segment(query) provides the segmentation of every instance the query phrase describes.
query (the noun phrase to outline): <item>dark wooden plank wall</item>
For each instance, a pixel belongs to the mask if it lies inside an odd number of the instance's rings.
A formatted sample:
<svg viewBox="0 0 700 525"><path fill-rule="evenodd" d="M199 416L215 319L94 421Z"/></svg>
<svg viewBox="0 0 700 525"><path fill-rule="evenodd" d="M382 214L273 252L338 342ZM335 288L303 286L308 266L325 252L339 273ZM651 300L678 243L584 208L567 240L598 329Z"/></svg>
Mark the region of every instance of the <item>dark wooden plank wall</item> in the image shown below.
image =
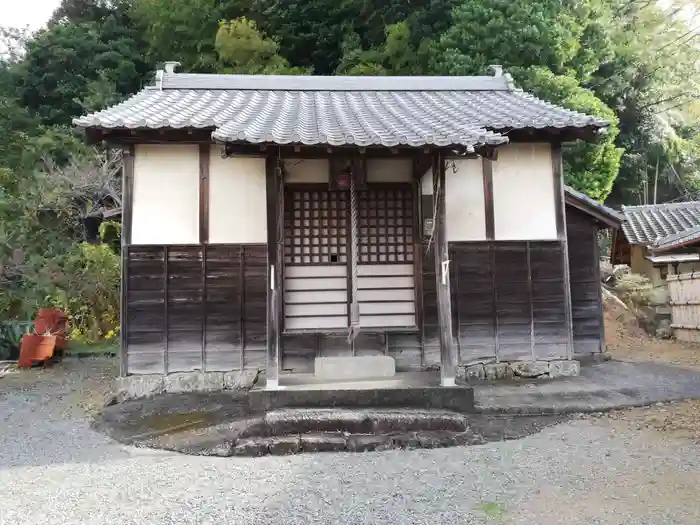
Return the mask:
<svg viewBox="0 0 700 525"><path fill-rule="evenodd" d="M163 373L197 370L220 371L263 367L265 363L266 331L267 254L265 245L197 245L193 246L127 246L128 275L127 298L128 321L126 334L128 374Z"/></svg>
<svg viewBox="0 0 700 525"><path fill-rule="evenodd" d="M576 210L567 208L567 231L569 242L569 257L571 280L571 295L575 354L588 354L602 352L604 343L600 273L600 256L597 236L598 230L596 223L584 214Z"/></svg>
<svg viewBox="0 0 700 525"><path fill-rule="evenodd" d="M567 327L564 305L565 298L563 269L561 264L562 248L560 243L540 241L497 242L478 242L450 243L452 265L454 303L453 314L456 319L455 333L458 343L460 364L494 360L552 359L566 357Z"/></svg>

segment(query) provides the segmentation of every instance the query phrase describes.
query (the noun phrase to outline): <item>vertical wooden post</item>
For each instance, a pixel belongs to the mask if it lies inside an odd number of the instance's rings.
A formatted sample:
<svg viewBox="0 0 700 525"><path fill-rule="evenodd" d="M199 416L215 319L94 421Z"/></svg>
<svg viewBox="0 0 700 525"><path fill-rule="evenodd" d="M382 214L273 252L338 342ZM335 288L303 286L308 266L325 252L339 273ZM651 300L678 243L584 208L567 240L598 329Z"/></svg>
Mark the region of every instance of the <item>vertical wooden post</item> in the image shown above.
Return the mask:
<svg viewBox="0 0 700 525"><path fill-rule="evenodd" d="M592 228L592 232L594 247L593 253L594 257L593 265L597 286L598 308L599 330L599 349L602 354L605 350L605 333L604 308L601 283L599 281L601 273L600 272L600 251L598 241L598 232L597 228Z"/></svg>
<svg viewBox="0 0 700 525"><path fill-rule="evenodd" d="M199 241L201 249L202 294L201 301L201 365L202 371L206 371L207 313L207 280L206 276L207 270L207 244L209 241L209 219L210 157L210 144L200 144L199 149L199 170L200 174L199 185Z"/></svg>
<svg viewBox="0 0 700 525"><path fill-rule="evenodd" d="M441 363L441 386L454 386L456 377L456 356L453 342L449 261L448 244L446 234L445 174L445 160L442 152L436 151L433 158L433 189L436 214L433 233L439 325L440 329Z"/></svg>
<svg viewBox="0 0 700 525"><path fill-rule="evenodd" d="M557 236L560 243L561 250L563 277L563 283L565 298L566 333L567 337L567 358L572 360L574 351L573 344L573 328L571 294L570 275L566 219L565 198L563 171L562 151L561 144L552 144L552 161L554 185Z"/></svg>
<svg viewBox="0 0 700 525"><path fill-rule="evenodd" d="M526 254L527 276L527 282L529 305L530 327L530 345L531 357L534 362L536 360L535 347L534 315L533 300L532 266L531 261L531 245L530 241L526 241Z"/></svg>
<svg viewBox="0 0 700 525"><path fill-rule="evenodd" d="M120 376L128 376L128 301L129 259L129 249L131 242L134 172L134 147L130 146L122 150L123 165L122 170L122 214L121 237L121 265L120 288Z"/></svg>
<svg viewBox="0 0 700 525"><path fill-rule="evenodd" d="M245 245L241 244L239 248L239 330L240 365L241 372L245 367L245 346L246 342L245 335L245 317L244 312L246 300L245 293L245 260L246 254L245 249Z"/></svg>
<svg viewBox="0 0 700 525"><path fill-rule="evenodd" d="M494 350L496 362L500 362L499 347L499 331L497 309L497 289L496 266L495 235L495 219L493 185L493 160L482 156L482 170L485 212L485 237L489 244L489 254L491 278L492 304L492 324L494 332Z"/></svg>
<svg viewBox="0 0 700 525"><path fill-rule="evenodd" d="M272 155L268 155L266 159L266 181L267 227L268 270L267 275L268 290L267 297L267 345L266 384L267 388L274 389L279 388L279 350L280 336L279 332L280 324L279 299L281 282L278 281L277 257L278 251L277 237L279 212L278 207L278 193L280 181L276 173L277 159Z"/></svg>
<svg viewBox="0 0 700 525"><path fill-rule="evenodd" d="M430 167L431 158L427 155L422 155L414 160L412 177L413 221L413 245L415 296L415 307L416 323L419 328L419 339L421 358L421 368L425 367L424 324L424 298L423 275L423 241L422 222L423 216L426 212L421 209L422 202L421 181L423 176ZM385 353L388 354L388 336L386 339L387 343ZM429 208L429 214L433 211Z"/></svg>
<svg viewBox="0 0 700 525"><path fill-rule="evenodd" d="M163 278L164 296L164 322L163 326L164 330L164 374L168 374L169 348L169 247L167 246L163 246L164 261L164 274Z"/></svg>

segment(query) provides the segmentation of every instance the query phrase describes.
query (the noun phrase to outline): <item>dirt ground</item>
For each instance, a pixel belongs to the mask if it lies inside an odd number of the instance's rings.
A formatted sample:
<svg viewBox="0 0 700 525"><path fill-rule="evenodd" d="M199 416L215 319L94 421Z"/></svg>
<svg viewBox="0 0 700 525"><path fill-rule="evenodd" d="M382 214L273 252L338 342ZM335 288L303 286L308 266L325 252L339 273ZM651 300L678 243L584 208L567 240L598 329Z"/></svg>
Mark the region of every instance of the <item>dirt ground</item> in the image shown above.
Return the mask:
<svg viewBox="0 0 700 525"><path fill-rule="evenodd" d="M656 361L691 368L700 369L700 345L672 340L664 340L651 337L638 325L634 315L613 299L605 298L605 330L607 351L613 359L636 361ZM639 428L648 428L660 431L665 437L692 439L700 443L700 399L611 412L602 416L608 421L629 423Z"/></svg>

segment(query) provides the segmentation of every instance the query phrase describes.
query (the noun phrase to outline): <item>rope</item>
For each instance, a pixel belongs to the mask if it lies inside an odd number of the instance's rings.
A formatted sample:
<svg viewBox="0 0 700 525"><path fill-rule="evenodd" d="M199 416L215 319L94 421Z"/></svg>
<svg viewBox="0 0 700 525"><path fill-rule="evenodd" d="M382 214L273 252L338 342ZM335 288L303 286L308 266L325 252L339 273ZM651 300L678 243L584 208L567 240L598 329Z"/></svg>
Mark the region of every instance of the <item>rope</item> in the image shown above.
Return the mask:
<svg viewBox="0 0 700 525"><path fill-rule="evenodd" d="M351 219L350 229L351 237L351 275L352 299L350 317L350 324L348 334L348 343L352 343L360 333L360 327L358 293L358 262L359 256L358 241L357 237L358 233L358 207L354 173L350 178L350 197Z"/></svg>

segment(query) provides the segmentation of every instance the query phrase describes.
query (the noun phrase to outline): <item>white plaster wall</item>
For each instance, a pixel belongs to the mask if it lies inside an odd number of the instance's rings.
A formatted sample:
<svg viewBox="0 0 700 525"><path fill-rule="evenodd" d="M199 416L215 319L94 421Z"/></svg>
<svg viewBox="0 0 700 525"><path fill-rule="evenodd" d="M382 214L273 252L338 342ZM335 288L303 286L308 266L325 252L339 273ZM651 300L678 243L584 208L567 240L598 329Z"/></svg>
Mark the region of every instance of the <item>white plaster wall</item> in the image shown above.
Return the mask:
<svg viewBox="0 0 700 525"><path fill-rule="evenodd" d="M367 182L410 182L412 179L412 163L411 159L369 159L366 161L367 169Z"/></svg>
<svg viewBox="0 0 700 525"><path fill-rule="evenodd" d="M528 143L512 143L498 148L498 160L493 163L494 215L496 240L550 240L557 239L555 198L560 196L555 196L550 144Z"/></svg>
<svg viewBox="0 0 700 525"><path fill-rule="evenodd" d="M210 159L209 217L209 243L267 243L266 192L265 158L259 157L237 157L221 158L220 147L212 147Z"/></svg>
<svg viewBox="0 0 700 525"><path fill-rule="evenodd" d="M284 159L285 179L285 183L329 183L329 163L327 159Z"/></svg>
<svg viewBox="0 0 700 525"><path fill-rule="evenodd" d="M476 159L461 159L447 161L445 174L446 220L446 235L448 241L475 241L486 240L485 209L483 179L482 158Z"/></svg>
<svg viewBox="0 0 700 525"><path fill-rule="evenodd" d="M199 151L197 145L136 145L135 150L134 165L133 202L131 240L132 244L195 244L199 242Z"/></svg>

